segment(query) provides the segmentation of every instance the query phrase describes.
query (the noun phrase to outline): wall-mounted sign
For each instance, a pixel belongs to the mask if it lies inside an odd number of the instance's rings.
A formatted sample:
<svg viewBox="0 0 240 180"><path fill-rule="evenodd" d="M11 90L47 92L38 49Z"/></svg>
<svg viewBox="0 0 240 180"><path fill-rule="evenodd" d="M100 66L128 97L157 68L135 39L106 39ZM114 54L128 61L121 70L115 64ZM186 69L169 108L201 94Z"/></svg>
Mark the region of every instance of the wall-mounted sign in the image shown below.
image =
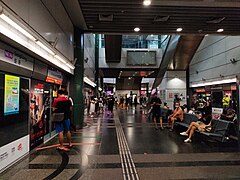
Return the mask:
<svg viewBox="0 0 240 180"><path fill-rule="evenodd" d="M231 90L234 91L236 90L236 85L231 85Z"/></svg>
<svg viewBox="0 0 240 180"><path fill-rule="evenodd" d="M0 49L0 61L2 61L12 64L16 66L20 66L19 67L27 69L31 71L33 70L33 59L25 55L24 55L13 49L9 48L10 49L12 50ZM0 46L2 45L0 42Z"/></svg>
<svg viewBox="0 0 240 180"><path fill-rule="evenodd" d="M5 81L4 98L4 115L7 115L19 113L19 94L20 88L19 90L20 82L20 78L15 76L7 75L5 75Z"/></svg>
<svg viewBox="0 0 240 180"><path fill-rule="evenodd" d="M47 75L46 82L51 82L49 83L57 84L61 85L63 80L63 76L61 72L48 69L48 73Z"/></svg>

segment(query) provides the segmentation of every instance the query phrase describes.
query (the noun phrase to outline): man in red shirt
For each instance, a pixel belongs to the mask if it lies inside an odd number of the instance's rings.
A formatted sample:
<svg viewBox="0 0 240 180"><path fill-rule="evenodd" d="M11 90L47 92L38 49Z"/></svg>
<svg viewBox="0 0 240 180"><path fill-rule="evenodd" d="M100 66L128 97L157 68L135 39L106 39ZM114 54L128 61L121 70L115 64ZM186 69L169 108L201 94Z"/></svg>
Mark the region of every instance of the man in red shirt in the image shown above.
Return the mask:
<svg viewBox="0 0 240 180"><path fill-rule="evenodd" d="M60 122L56 122L55 125L57 134L58 132L60 146L56 149L64 150L65 151L69 151L69 149L63 146L64 138L64 137L63 133L65 130L70 149L72 146L71 142L70 123L70 117L71 113L72 105L71 101L65 96L65 92L63 90L59 90L58 93L58 98L55 99L52 106L53 108L53 112L58 113L64 113L64 120Z"/></svg>

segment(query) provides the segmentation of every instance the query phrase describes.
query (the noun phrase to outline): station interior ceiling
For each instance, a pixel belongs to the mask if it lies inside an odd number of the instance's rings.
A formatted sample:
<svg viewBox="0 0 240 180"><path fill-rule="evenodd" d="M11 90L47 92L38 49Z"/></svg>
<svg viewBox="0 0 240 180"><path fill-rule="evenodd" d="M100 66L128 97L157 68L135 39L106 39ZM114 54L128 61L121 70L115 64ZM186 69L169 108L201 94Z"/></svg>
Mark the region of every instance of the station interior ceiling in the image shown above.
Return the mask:
<svg viewBox="0 0 240 180"><path fill-rule="evenodd" d="M148 35L152 34L161 35L179 35L178 41L175 48L172 53L168 58L164 57L168 52L164 53L163 57L164 65L162 62L159 68L132 69L126 68L122 69L114 68L100 69L100 73L102 77L107 77L117 78L118 85L118 89L139 89L141 85L141 80L143 77L156 78L154 87L160 84L166 70L183 71L187 70L192 58L205 35L219 35L217 29L225 29L220 35L240 35L240 29L240 0L229 1L231 0L156 0L152 1L151 5L147 7L143 6L143 0L88 0L61 0L74 25L84 30L85 33L89 33L104 34L109 36L108 41L115 42L106 48L105 52L113 52L119 54L116 50L121 48L121 44L116 40L116 36L123 35L132 35L143 34ZM133 29L138 26L141 30L136 33ZM175 32L180 26L184 30L181 32ZM126 80L131 77L131 83L126 83ZM121 79L117 77L122 70ZM138 84L137 86L132 86L133 83ZM118 56L115 60L121 60Z"/></svg>

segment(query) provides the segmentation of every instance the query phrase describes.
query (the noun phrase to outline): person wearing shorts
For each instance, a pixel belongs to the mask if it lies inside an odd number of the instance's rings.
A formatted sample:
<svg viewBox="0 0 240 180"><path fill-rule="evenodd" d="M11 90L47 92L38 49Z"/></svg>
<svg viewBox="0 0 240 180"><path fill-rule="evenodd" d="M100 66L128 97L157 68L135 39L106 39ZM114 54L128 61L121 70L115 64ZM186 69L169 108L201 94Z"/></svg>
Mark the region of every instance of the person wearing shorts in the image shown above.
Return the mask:
<svg viewBox="0 0 240 180"><path fill-rule="evenodd" d="M157 97L157 94L154 94L154 96L151 100L151 102L152 110L151 111L155 126L156 131L158 129L157 122L160 118L161 114L161 109L160 107L162 102L161 102L160 98ZM162 119L160 121L160 126L161 130L163 129L161 121Z"/></svg>
<svg viewBox="0 0 240 180"><path fill-rule="evenodd" d="M176 102L175 105L176 108L175 109L173 113L173 114L168 117L168 123L171 123L171 127L170 131L173 131L174 129L174 122L177 121L183 121L183 111L181 107L180 108L180 103L178 102Z"/></svg>
<svg viewBox="0 0 240 180"><path fill-rule="evenodd" d="M58 113L64 113L64 120L60 122L56 122L55 125L56 131L58 134L59 140L59 144L60 144L57 148L57 149L67 151L72 147L71 139L70 126L70 117L71 113L72 105L71 101L65 96L65 92L63 90L59 90L58 93L58 98L55 99L52 106L53 106L53 112ZM63 134L65 130L67 138L69 144L69 148L63 146L64 139L64 135Z"/></svg>

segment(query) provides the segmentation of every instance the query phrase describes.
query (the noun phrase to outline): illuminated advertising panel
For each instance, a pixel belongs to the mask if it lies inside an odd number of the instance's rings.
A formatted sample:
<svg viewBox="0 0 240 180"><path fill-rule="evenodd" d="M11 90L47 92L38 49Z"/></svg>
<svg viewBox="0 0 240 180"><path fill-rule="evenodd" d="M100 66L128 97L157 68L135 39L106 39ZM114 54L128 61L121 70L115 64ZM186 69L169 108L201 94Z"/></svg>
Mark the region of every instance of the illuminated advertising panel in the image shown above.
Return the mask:
<svg viewBox="0 0 240 180"><path fill-rule="evenodd" d="M15 114L19 113L19 94L20 88L19 90L20 82L20 78L15 76L7 75L5 75L5 79L4 96L4 115L7 116L5 115Z"/></svg>

